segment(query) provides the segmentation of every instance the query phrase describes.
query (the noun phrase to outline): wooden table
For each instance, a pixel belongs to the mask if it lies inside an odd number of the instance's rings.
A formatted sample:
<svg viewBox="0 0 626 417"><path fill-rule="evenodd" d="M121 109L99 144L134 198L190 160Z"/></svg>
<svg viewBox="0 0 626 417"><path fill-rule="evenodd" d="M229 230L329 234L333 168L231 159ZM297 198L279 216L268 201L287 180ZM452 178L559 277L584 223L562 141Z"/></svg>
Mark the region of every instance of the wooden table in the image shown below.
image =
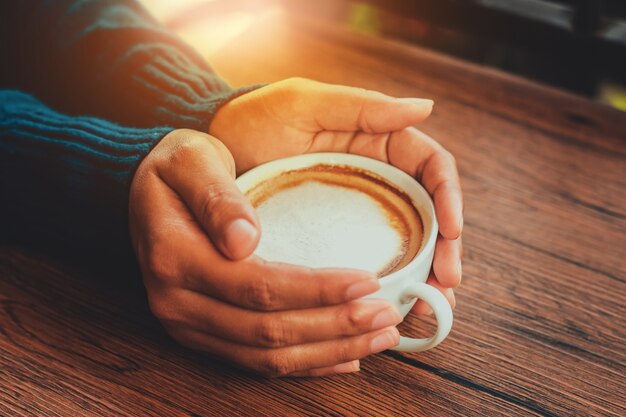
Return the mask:
<svg viewBox="0 0 626 417"><path fill-rule="evenodd" d="M437 102L433 116L420 128L440 140L458 159L466 201L464 280L459 290L453 333L440 347L423 354L382 353L363 360L361 373L321 379L265 379L246 374L172 343L148 312L138 284L113 285L65 262L12 247L0 249L0 415L90 416L259 415L488 415L626 415L626 250L626 115L599 104L505 74L390 41L367 37L338 28L277 15L259 20L209 59L235 85L277 80L296 75L376 89L398 96L430 97ZM433 329L431 321L409 316L400 331L418 335ZM128 276L128 282L139 283L138 276Z"/></svg>

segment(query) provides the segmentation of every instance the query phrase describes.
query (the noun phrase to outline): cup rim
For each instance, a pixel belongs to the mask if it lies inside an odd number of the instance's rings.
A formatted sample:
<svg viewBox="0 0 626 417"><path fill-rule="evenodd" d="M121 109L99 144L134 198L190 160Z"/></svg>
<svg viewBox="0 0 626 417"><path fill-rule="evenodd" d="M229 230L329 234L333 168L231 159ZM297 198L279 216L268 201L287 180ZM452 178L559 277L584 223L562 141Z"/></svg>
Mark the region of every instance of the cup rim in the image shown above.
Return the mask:
<svg viewBox="0 0 626 417"><path fill-rule="evenodd" d="M378 279L382 282L387 283L403 277L404 271L428 259L433 252L438 232L438 226L433 201L429 194L420 183L405 172L394 166L376 159L352 154L328 152L317 152L304 154L273 160L260 165L249 170L237 177L235 181L240 191L244 192L253 186L284 171L303 168L317 164L350 165L360 169L370 170L384 178L408 194L419 213L424 231L423 243L414 258L404 267ZM424 220L426 216L429 224Z"/></svg>

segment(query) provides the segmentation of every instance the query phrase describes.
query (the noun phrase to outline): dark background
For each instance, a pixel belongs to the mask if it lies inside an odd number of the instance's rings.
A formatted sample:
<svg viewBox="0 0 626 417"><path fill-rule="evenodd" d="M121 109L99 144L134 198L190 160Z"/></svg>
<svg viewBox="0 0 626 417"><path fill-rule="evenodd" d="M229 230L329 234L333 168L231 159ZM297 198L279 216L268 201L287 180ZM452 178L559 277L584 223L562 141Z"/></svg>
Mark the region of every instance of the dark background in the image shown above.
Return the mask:
<svg viewBox="0 0 626 417"><path fill-rule="evenodd" d="M626 97L626 0L363 0L359 1L337 0L284 0L285 6L296 12L319 15L324 18L343 21L355 29L376 36L394 37L468 60L498 68L596 99L623 110Z"/></svg>

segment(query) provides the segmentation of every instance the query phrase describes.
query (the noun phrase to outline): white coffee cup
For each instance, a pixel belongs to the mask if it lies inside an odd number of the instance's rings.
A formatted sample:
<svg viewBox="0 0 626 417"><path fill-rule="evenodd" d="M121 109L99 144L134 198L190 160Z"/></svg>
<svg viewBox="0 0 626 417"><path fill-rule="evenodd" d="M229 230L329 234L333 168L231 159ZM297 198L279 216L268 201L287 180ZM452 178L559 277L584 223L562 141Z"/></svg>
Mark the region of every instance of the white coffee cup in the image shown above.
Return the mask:
<svg viewBox="0 0 626 417"><path fill-rule="evenodd" d="M414 179L402 171L390 165L377 160L355 155L339 153L311 153L272 161L254 168L237 178L236 182L240 190L244 193L261 182L272 178L284 172L322 164L350 166L373 172L396 186L410 197L421 218L424 230L423 243L415 256L405 267L380 278L381 288L376 292L363 298L382 298L395 305L403 317L407 315L417 300L422 299L431 307L437 322L437 331L430 338L413 338L401 336L399 345L392 349L399 351L414 352L424 351L433 348L446 338L451 329L453 320L452 310L447 300L440 291L426 283L432 264L438 231L438 226L432 201L426 190Z"/></svg>

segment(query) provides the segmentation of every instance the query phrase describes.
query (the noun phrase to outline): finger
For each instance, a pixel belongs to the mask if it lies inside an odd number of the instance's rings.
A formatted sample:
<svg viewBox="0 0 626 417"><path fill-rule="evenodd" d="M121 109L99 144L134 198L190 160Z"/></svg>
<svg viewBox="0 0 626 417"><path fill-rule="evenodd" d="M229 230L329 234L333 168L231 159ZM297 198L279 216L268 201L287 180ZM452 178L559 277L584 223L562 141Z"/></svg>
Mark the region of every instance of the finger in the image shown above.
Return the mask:
<svg viewBox="0 0 626 417"><path fill-rule="evenodd" d="M446 239L439 235L436 242L435 255L433 265L433 270L439 284L448 288L455 288L460 285L462 272L461 259L461 238L454 240Z"/></svg>
<svg viewBox="0 0 626 417"><path fill-rule="evenodd" d="M245 310L194 292L183 290L172 290L162 301L167 304L160 309L166 316L155 313L160 320L183 324L196 330L238 343L253 346L282 347L335 339L367 333L376 330L398 324L402 321L402 317L395 307L383 300L370 299L358 300L338 306L301 310L265 313Z"/></svg>
<svg viewBox="0 0 626 417"><path fill-rule="evenodd" d="M437 217L442 235L449 239L455 239L462 233L463 219L462 213L463 209L462 197L456 164L452 155L433 139L414 128L409 128L396 132L379 134L335 132L323 132L317 135L311 150L316 152L332 150L352 153L380 160L391 164L406 172L419 180L433 197Z"/></svg>
<svg viewBox="0 0 626 417"><path fill-rule="evenodd" d="M409 128L399 132L395 132L390 136L387 148L388 162L403 170L418 179L433 198L437 218L439 225L440 233L447 239L456 239L461 235L463 224L463 203L459 177L454 157L432 138L414 128Z"/></svg>
<svg viewBox="0 0 626 417"><path fill-rule="evenodd" d="M414 98L397 98L375 91L352 87L322 83L309 80L296 79L290 80L298 94L307 100L294 100L294 111L298 114L314 114L313 118L302 119L306 126L298 126L307 130L362 131L372 133L395 131L419 123L428 117L432 111L433 101L428 99Z"/></svg>
<svg viewBox="0 0 626 417"><path fill-rule="evenodd" d="M380 288L380 282L374 274L366 271L338 268L327 268L315 269L289 264L263 261L263 259L253 256L238 262L231 262L223 259L212 247L203 234L186 233L186 249L178 252L179 262L184 268L182 275L186 278L182 286L243 308L260 311L277 311L310 308L341 304L375 292Z"/></svg>
<svg viewBox="0 0 626 417"><path fill-rule="evenodd" d="M449 303L452 308L455 308L456 304L456 300L453 289L444 287L440 285L434 275L431 274L427 281L428 284L436 288L445 296ZM413 307L411 311L417 315L428 315L432 314L432 310L425 301L420 299L416 303Z"/></svg>
<svg viewBox="0 0 626 417"><path fill-rule="evenodd" d="M196 257L189 276L189 288L223 300L245 308L261 311L277 311L318 307L339 304L362 297L377 291L380 287L377 277L366 271L330 268L326 269L313 269L293 265L267 262L255 257L249 258L241 263L229 265L223 270L221 264L219 273L207 262L209 257L205 256L206 260L202 261L196 253Z"/></svg>
<svg viewBox="0 0 626 417"><path fill-rule="evenodd" d="M308 152L333 152L350 153L380 160L387 163L387 143L391 133L389 132L372 134L363 132L322 131L316 134Z"/></svg>
<svg viewBox="0 0 626 417"><path fill-rule="evenodd" d="M314 369L303 371L294 372L288 375L288 377L319 377L345 373L352 373L360 371L360 361L358 360L348 362L344 363L333 366Z"/></svg>
<svg viewBox="0 0 626 417"><path fill-rule="evenodd" d="M190 214L176 193L155 176L144 188L145 201L140 201L137 208L141 213L142 237L137 252L145 274L161 282L161 286L176 287L196 291L217 299L248 309L263 311L273 311L309 308L340 304L371 294L380 288L379 280L375 275L365 271L344 269L312 269L294 265L266 262L255 256L236 262L225 259L218 251Z"/></svg>
<svg viewBox="0 0 626 417"><path fill-rule="evenodd" d="M275 349L268 349L236 344L190 329L180 329L174 330L173 337L181 343L194 349L209 352L245 367L270 376L285 376L298 372L329 367L360 359L371 354L377 353L395 346L399 343L399 332L394 326L363 335L328 341Z"/></svg>
<svg viewBox="0 0 626 417"><path fill-rule="evenodd" d="M231 155L222 143L206 134L189 130L189 137L183 146L179 146L158 169L159 175L167 185L180 195L210 238L213 243L224 255L234 260L242 259L252 254L258 243L260 236L260 226L254 210L250 203L240 192L234 182L235 168Z"/></svg>

